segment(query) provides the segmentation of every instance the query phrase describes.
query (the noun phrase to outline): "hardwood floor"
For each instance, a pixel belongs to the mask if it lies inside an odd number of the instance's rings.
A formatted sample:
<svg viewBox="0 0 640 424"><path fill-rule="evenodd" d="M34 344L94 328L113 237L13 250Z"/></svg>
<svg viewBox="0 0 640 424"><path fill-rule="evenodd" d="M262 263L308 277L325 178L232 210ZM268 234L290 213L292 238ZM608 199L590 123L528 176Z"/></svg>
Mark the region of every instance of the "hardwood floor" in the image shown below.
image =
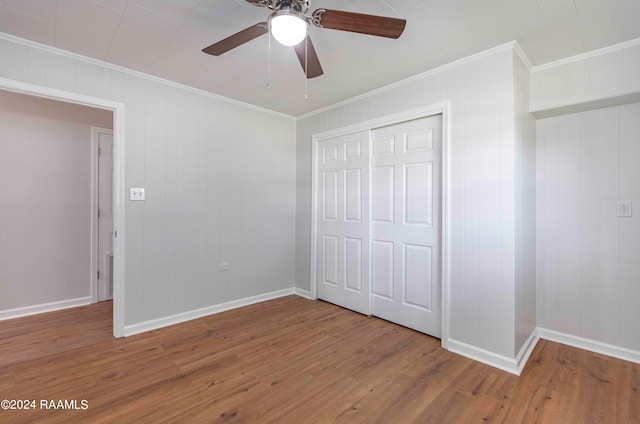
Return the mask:
<svg viewBox="0 0 640 424"><path fill-rule="evenodd" d="M111 335L111 302L0 322L0 399L37 400L36 410L0 410L1 423L39 422L142 423L182 422L189 423L240 422L254 423L640 423L640 365L541 340L520 378L443 350L438 340L376 318L369 318L327 303L290 296L127 338L114 340ZM77 410L40 409L40 400L77 400ZM83 411L81 401L89 402Z"/></svg>

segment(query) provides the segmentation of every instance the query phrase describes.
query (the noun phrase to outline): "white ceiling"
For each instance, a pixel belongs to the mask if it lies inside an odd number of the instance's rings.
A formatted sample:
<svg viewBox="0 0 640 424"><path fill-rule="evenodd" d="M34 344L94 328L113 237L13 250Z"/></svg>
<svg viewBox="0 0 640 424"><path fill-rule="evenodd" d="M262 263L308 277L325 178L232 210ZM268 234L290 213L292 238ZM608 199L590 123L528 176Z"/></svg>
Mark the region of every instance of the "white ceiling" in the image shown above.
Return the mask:
<svg viewBox="0 0 640 424"><path fill-rule="evenodd" d="M517 40L533 64L537 65L640 37L640 0L312 0L310 12L318 8L339 9L370 14L403 18L408 21L405 33L397 40L381 38L311 27L311 34L325 74L308 82L309 99L304 99L304 75L293 49L273 43L271 59L271 88L267 90L268 37L263 36L219 57L203 54L201 49L257 22L265 21L270 10L256 7L243 0L0 0L0 31L164 78L269 109L296 116L321 108L512 40Z"/></svg>

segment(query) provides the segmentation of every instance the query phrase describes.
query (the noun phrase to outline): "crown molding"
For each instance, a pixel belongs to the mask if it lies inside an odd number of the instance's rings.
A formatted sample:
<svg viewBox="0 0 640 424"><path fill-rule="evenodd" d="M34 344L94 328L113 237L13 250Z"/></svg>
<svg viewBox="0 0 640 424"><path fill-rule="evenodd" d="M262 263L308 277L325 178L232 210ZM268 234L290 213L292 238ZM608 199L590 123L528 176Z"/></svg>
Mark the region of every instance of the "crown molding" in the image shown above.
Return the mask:
<svg viewBox="0 0 640 424"><path fill-rule="evenodd" d="M466 57L415 75L407 78L362 94L299 116L295 119L300 120L305 119L354 102L370 97L416 81L421 79L447 71L477 60L486 57L502 52L516 49L520 49L516 41L512 41L489 49ZM531 66L529 61L521 50L516 52L523 60L526 66Z"/></svg>
<svg viewBox="0 0 640 424"><path fill-rule="evenodd" d="M513 46L514 51L516 54L518 56L529 72L531 72L533 68L533 66L531 62L526 54L518 42L516 41Z"/></svg>
<svg viewBox="0 0 640 424"><path fill-rule="evenodd" d="M39 43L12 35L6 33L0 32L0 39L5 40L43 51L75 60L91 64L137 77L203 96L246 108L252 110L295 121L296 118L293 116L223 96L200 89L155 76L118 65L92 58L51 46Z"/></svg>
<svg viewBox="0 0 640 424"><path fill-rule="evenodd" d="M536 66L531 69L532 73L538 72L550 69L584 60L609 53L615 52L640 45L640 38L627 41L595 50L590 51L551 62Z"/></svg>

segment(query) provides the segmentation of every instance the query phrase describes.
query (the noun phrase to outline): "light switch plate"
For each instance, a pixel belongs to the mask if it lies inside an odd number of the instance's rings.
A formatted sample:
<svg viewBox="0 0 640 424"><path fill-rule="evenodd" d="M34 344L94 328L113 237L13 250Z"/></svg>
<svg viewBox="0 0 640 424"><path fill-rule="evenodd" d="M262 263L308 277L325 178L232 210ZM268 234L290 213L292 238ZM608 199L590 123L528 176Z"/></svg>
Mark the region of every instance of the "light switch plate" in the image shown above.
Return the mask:
<svg viewBox="0 0 640 424"><path fill-rule="evenodd" d="M130 200L133 201L144 201L145 199L145 189L143 188L130 188Z"/></svg>
<svg viewBox="0 0 640 424"><path fill-rule="evenodd" d="M223 262L218 264L218 272L227 271L229 270L230 266L228 262Z"/></svg>
<svg viewBox="0 0 640 424"><path fill-rule="evenodd" d="M617 204L617 216L620 217L631 217L632 215L632 202L630 201L619 201Z"/></svg>

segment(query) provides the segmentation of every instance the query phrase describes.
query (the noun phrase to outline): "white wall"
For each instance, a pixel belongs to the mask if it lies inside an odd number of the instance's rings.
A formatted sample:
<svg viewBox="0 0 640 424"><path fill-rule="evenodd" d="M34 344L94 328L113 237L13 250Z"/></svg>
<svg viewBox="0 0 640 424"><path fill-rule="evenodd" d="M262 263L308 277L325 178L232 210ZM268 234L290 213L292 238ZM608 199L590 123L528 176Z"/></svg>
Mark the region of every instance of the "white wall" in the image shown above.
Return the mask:
<svg viewBox="0 0 640 424"><path fill-rule="evenodd" d="M531 77L531 109L538 116L546 117L558 113L575 112L632 101L640 101L640 39L631 41L603 49L534 68Z"/></svg>
<svg viewBox="0 0 640 424"><path fill-rule="evenodd" d="M515 232L516 248L516 287L515 324L516 328L515 353L520 352L523 348L527 348L526 342L536 329L536 185L536 125L534 117L529 113L529 95L530 71L517 54L514 59L515 105L515 151L516 227Z"/></svg>
<svg viewBox="0 0 640 424"><path fill-rule="evenodd" d="M504 358L515 358L515 334L515 212L516 208L515 166L514 51L508 46L422 75L300 120L297 127L296 288L310 290L311 184L311 135L391 114L444 101L451 100L451 222L451 318L450 339Z"/></svg>
<svg viewBox="0 0 640 424"><path fill-rule="evenodd" d="M125 255L125 325L130 326L193 310L292 287L294 275L295 159L295 121L288 117L238 104L227 100L139 74L2 35L0 39L0 77L31 83L120 102L125 105L125 187L146 187L146 202L127 202L125 209L126 224ZM230 262L230 272L217 273L216 265L224 260Z"/></svg>
<svg viewBox="0 0 640 424"><path fill-rule="evenodd" d="M538 323L541 327L640 352L640 309L637 304L640 294L640 132L640 103L626 105L544 119L538 122L538 236ZM634 216L630 218L617 218L616 203L621 200L632 200L635 207Z"/></svg>
<svg viewBox="0 0 640 424"><path fill-rule="evenodd" d="M50 303L84 299L89 302L91 278L90 274L91 154L91 126L112 127L112 112L88 108L0 90L0 312Z"/></svg>
<svg viewBox="0 0 640 424"><path fill-rule="evenodd" d="M640 253L640 233L636 218L617 218L616 201L638 199L640 180L637 168L640 140L638 134L640 90L640 39L534 68L531 77L531 109L539 119L537 135L537 320L542 336L631 360L640 361L640 334L637 330L638 315L636 301L640 292L640 270L637 265Z"/></svg>

